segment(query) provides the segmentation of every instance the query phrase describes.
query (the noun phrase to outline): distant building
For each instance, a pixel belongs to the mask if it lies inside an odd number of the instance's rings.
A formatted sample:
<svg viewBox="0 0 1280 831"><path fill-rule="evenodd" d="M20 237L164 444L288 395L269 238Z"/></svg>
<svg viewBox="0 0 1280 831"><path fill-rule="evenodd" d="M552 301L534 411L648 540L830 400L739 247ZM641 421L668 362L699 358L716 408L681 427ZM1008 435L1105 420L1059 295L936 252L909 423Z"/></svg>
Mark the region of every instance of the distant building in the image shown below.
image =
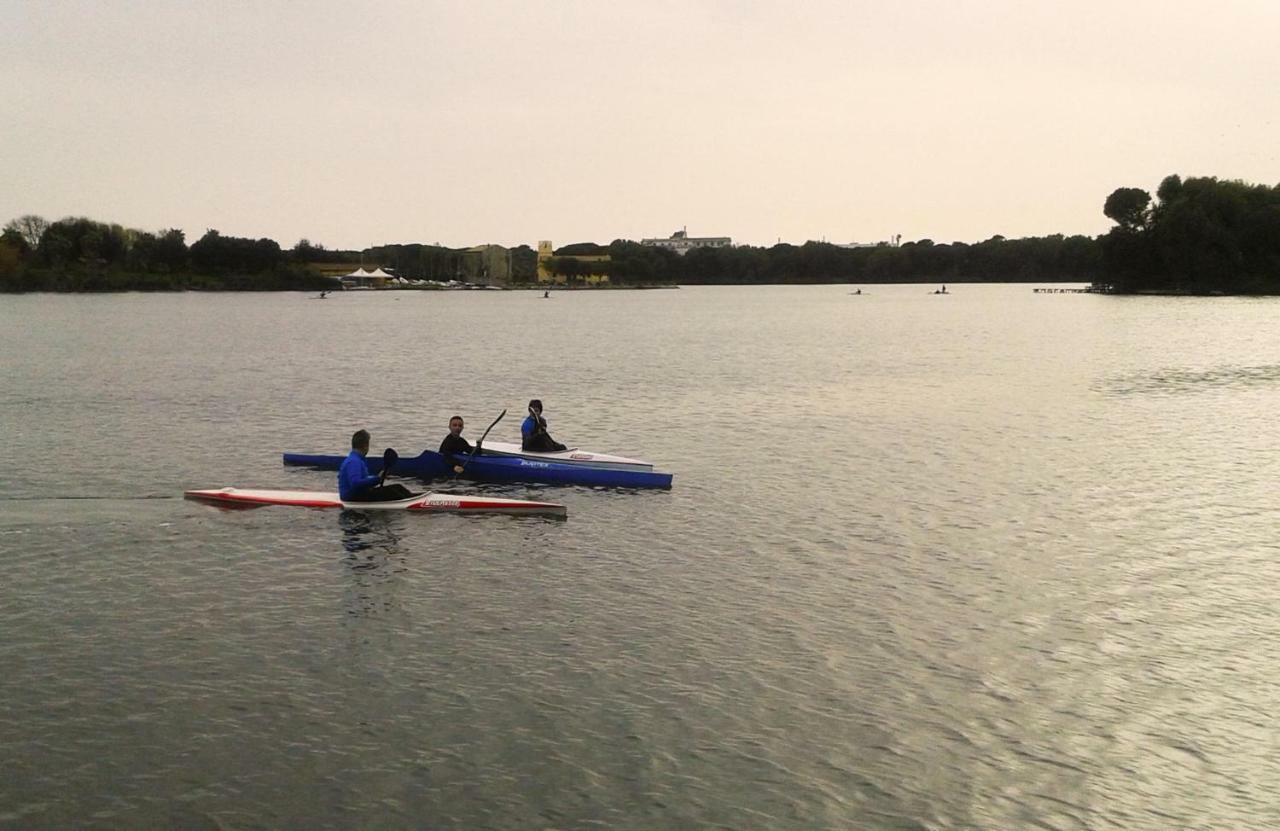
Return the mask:
<svg viewBox="0 0 1280 831"><path fill-rule="evenodd" d="M682 255L695 248L713 248L732 247L731 237L688 237L686 228L675 232L669 238L648 238L641 241L641 245L668 249Z"/></svg>
<svg viewBox="0 0 1280 831"><path fill-rule="evenodd" d="M564 284L569 282L569 276L563 273L557 273L552 268L552 260L573 261L578 264L577 273L572 276L574 280L591 284L609 283L607 267L601 269L600 264L610 263L611 259L610 255L554 255L551 241L544 240L538 242L536 278L539 283L549 283Z"/></svg>
<svg viewBox="0 0 1280 831"><path fill-rule="evenodd" d="M505 285L510 283L512 270L510 250L504 246L493 244L486 244L465 249L466 258L464 264L468 281L492 285Z"/></svg>

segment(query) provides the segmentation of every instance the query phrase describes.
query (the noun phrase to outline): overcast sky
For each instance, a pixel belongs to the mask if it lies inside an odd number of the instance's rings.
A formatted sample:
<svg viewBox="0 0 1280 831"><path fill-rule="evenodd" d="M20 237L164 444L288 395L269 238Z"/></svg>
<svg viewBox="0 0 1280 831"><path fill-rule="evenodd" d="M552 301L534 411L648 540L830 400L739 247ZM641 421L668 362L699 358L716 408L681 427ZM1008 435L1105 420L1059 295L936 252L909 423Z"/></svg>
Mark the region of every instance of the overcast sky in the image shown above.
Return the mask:
<svg viewBox="0 0 1280 831"><path fill-rule="evenodd" d="M336 248L402 242L533 244L664 236L685 225L691 235L727 235L742 243L932 239L944 241L1106 231L1102 202L1119 185L1153 189L1169 172L1280 184L1280 1L1076 0L819 0L780 2L268 2L0 2L0 223L22 214L79 215L149 230L179 226L192 242L211 227L236 236L268 236L289 248L301 237Z"/></svg>

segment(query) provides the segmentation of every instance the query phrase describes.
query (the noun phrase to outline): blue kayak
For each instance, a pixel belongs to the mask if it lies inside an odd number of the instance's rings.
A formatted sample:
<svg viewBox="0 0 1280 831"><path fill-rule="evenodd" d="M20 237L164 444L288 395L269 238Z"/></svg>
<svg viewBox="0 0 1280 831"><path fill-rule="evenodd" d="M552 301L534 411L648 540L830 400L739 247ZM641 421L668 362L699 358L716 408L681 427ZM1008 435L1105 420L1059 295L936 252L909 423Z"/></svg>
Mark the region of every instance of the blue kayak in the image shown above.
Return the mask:
<svg viewBox="0 0 1280 831"><path fill-rule="evenodd" d="M466 456L454 457L459 465L466 462L466 468L459 478L483 482L524 482L550 484L637 488L671 488L673 475L647 470L628 470L589 467L579 464L561 464L516 457L480 455L467 460ZM428 450L415 457L400 457L392 471L396 475L411 476L429 480L454 477L453 463L443 455ZM346 456L283 453L283 464L330 470L337 470ZM380 474L383 460L371 454L366 460L370 473Z"/></svg>

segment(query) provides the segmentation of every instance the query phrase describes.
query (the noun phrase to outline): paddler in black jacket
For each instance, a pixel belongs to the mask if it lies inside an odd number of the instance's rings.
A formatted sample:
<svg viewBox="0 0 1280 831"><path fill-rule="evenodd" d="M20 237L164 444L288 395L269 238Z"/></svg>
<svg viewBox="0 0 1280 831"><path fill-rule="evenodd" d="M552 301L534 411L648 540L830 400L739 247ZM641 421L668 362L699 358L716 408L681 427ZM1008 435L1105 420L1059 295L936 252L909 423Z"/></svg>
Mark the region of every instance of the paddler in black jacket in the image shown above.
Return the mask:
<svg viewBox="0 0 1280 831"><path fill-rule="evenodd" d="M464 426L464 421L461 416L455 415L449 420L449 432L440 445L438 452L449 460L454 466L455 473L460 472L460 465L457 456L473 454L480 455L479 443L474 447L461 436Z"/></svg>

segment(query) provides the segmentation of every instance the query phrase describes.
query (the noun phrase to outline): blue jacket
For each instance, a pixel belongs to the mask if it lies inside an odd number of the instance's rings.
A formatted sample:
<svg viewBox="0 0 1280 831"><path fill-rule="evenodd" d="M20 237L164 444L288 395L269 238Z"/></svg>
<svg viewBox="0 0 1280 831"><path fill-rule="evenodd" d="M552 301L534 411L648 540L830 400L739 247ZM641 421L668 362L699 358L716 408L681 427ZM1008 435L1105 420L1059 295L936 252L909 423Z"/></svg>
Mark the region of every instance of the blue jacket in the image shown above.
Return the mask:
<svg viewBox="0 0 1280 831"><path fill-rule="evenodd" d="M522 437L527 438L532 437L537 430L537 422L534 417L535 416L530 415L526 417L522 423L521 428Z"/></svg>
<svg viewBox="0 0 1280 831"><path fill-rule="evenodd" d="M369 473L364 456L357 451L353 449L339 467L338 479L339 497L344 501L354 498L361 491L378 484L380 478Z"/></svg>

